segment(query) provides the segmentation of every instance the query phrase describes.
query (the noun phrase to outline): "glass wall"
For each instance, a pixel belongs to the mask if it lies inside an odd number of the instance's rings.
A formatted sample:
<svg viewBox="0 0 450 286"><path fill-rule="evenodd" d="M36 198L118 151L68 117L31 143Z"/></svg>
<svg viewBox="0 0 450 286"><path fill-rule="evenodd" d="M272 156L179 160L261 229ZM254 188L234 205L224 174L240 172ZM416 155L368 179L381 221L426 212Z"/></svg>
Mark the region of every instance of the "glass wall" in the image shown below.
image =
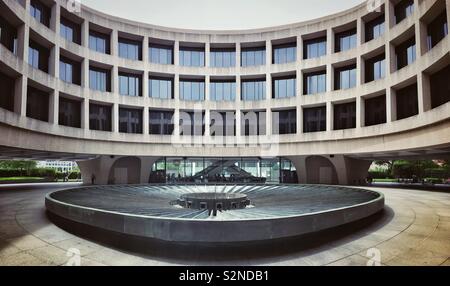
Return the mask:
<svg viewBox="0 0 450 286"><path fill-rule="evenodd" d="M326 71L321 71L319 72L312 73L306 74L304 76L304 93L305 95L321 93L326 92Z"/></svg>
<svg viewBox="0 0 450 286"><path fill-rule="evenodd" d="M17 55L17 29L11 25L2 17L0 17L0 43L4 46L10 51L14 54Z"/></svg>
<svg viewBox="0 0 450 286"><path fill-rule="evenodd" d="M123 133L127 133L142 134L143 127L142 120L142 110L134 109L120 108L119 111L119 132Z"/></svg>
<svg viewBox="0 0 450 286"><path fill-rule="evenodd" d="M352 66L343 67L335 69L335 80L334 84L335 86L335 90L349 89L355 87L357 83L357 76L356 65L350 65Z"/></svg>
<svg viewBox="0 0 450 286"><path fill-rule="evenodd" d="M172 99L174 95L173 90L173 79L169 78L157 77L150 77L149 82L149 97L153 98L164 99Z"/></svg>
<svg viewBox="0 0 450 286"><path fill-rule="evenodd" d="M434 19L430 24L428 24L427 30L428 34L427 41L428 45L428 49L430 50L435 46L444 38L448 35L448 26L446 10L445 10Z"/></svg>
<svg viewBox="0 0 450 286"><path fill-rule="evenodd" d="M266 83L265 79L258 79L254 80L243 80L241 84L242 85L241 90L241 96L243 101L252 101L265 100L266 98Z"/></svg>
<svg viewBox="0 0 450 286"><path fill-rule="evenodd" d="M322 38L310 40L305 40L304 43L304 59L308 59L317 58L326 55L327 51L327 48L326 37L322 37Z"/></svg>
<svg viewBox="0 0 450 286"><path fill-rule="evenodd" d="M107 131L112 131L112 115L111 106L107 106L89 103L89 126L90 130Z"/></svg>
<svg viewBox="0 0 450 286"><path fill-rule="evenodd" d="M305 133L316 132L326 131L326 108L324 105L323 107L307 108L303 109L303 132Z"/></svg>
<svg viewBox="0 0 450 286"><path fill-rule="evenodd" d="M31 40L30 40L29 44L29 48L28 63L30 65L34 68L38 69L44 72L48 73L49 51L44 47Z"/></svg>
<svg viewBox="0 0 450 286"><path fill-rule="evenodd" d="M81 70L80 63L78 63L67 58L61 56L60 59L60 64L59 68L60 72L60 79L68 83L70 83L80 85L81 83Z"/></svg>
<svg viewBox="0 0 450 286"><path fill-rule="evenodd" d="M412 64L416 59L416 50L415 37L412 37L412 38L406 41L395 48L396 54L396 56L397 70L401 69L406 66Z"/></svg>
<svg viewBox="0 0 450 286"><path fill-rule="evenodd" d="M2 89L2 94L0 97L0 108L2 108L10 111L14 111L14 104L15 82L15 78L11 78L10 76L5 74L0 71L0 85Z"/></svg>
<svg viewBox="0 0 450 286"><path fill-rule="evenodd" d="M174 120L173 115L174 115L173 111L166 111L150 110L149 113L150 134L159 135L172 135L174 130Z"/></svg>
<svg viewBox="0 0 450 286"><path fill-rule="evenodd" d="M179 61L181 66L201 67L205 66L205 53L204 48L181 47L180 47L179 55L180 57Z"/></svg>
<svg viewBox="0 0 450 286"><path fill-rule="evenodd" d="M266 51L265 47L255 47L251 48L242 48L241 53L241 66L243 67L254 66L265 65L266 63Z"/></svg>
<svg viewBox="0 0 450 286"><path fill-rule="evenodd" d="M395 92L396 96L396 108L397 120L399 120L413 116L418 114L418 88L417 83L413 84L398 90Z"/></svg>
<svg viewBox="0 0 450 286"><path fill-rule="evenodd" d="M210 66L213 67L223 68L234 67L236 66L236 53L234 48L230 49L218 49L214 48L216 49L211 49L210 56Z"/></svg>
<svg viewBox="0 0 450 286"><path fill-rule="evenodd" d="M179 86L180 98L181 100L190 101L201 101L205 100L205 84L203 80L180 80Z"/></svg>
<svg viewBox="0 0 450 286"><path fill-rule="evenodd" d="M234 101L236 98L236 83L233 79L232 81L211 81L210 84L210 100L215 101Z"/></svg>
<svg viewBox="0 0 450 286"><path fill-rule="evenodd" d="M365 126L369 126L386 123L386 95L383 95L381 96L363 100L365 101Z"/></svg>
<svg viewBox="0 0 450 286"><path fill-rule="evenodd" d="M141 96L141 76L132 74L123 73L119 73L119 92L121 95L130 96Z"/></svg>
<svg viewBox="0 0 450 286"><path fill-rule="evenodd" d="M154 163L150 171L149 183L167 183L171 184L186 183L204 183L239 184L244 183L259 184L298 183L298 179L295 166L289 160L282 158L259 158L255 157L245 158L217 158L195 157L188 158L178 157L168 157L160 159Z"/></svg>
<svg viewBox="0 0 450 286"><path fill-rule="evenodd" d="M366 61L366 74L365 83L370 82L372 81L381 79L385 77L385 54L383 54Z"/></svg>
<svg viewBox="0 0 450 286"><path fill-rule="evenodd" d="M132 60L141 60L142 58L142 45L140 41L135 41L127 39L119 38L119 57Z"/></svg>
<svg viewBox="0 0 450 286"><path fill-rule="evenodd" d="M288 77L279 78L275 78L273 79L272 96L274 98L280 98L295 97L296 95L296 77L294 76L290 76Z"/></svg>
<svg viewBox="0 0 450 286"><path fill-rule="evenodd" d="M297 47L296 43L288 43L290 44L285 44L281 45L273 46L273 63L276 64L282 64L286 63L295 62L296 60L296 53Z"/></svg>
<svg viewBox="0 0 450 286"><path fill-rule="evenodd" d="M166 45L150 44L149 47L149 58L151 63L161 64L168 65L172 65L173 63L173 47L171 46Z"/></svg>
<svg viewBox="0 0 450 286"><path fill-rule="evenodd" d="M352 102L350 103L338 104L334 105L334 130L341 130L345 129L356 128L356 102Z"/></svg>

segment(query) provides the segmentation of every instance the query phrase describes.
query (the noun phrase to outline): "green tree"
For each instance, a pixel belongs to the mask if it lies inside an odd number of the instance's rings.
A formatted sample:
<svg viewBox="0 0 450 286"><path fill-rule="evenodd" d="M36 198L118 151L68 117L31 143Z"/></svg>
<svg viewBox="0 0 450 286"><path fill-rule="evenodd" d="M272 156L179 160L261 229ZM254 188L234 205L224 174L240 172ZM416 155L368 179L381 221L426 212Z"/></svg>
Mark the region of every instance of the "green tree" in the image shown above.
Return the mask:
<svg viewBox="0 0 450 286"><path fill-rule="evenodd" d="M31 170L35 169L37 165L38 164L34 161L28 160L3 160L5 161L0 161L0 169L20 170L21 173L25 171L28 176L30 174Z"/></svg>

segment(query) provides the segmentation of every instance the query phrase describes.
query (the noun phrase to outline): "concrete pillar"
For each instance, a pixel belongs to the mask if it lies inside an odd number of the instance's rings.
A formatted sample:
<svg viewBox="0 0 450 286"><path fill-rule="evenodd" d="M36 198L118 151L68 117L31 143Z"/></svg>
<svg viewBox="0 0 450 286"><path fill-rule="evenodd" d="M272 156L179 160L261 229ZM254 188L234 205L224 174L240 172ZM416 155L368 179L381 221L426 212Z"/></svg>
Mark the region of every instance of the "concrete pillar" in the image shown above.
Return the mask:
<svg viewBox="0 0 450 286"><path fill-rule="evenodd" d="M418 89L418 96L419 114L420 114L429 110L431 110L431 91L429 75L425 74L424 72L420 72L417 77Z"/></svg>
<svg viewBox="0 0 450 286"><path fill-rule="evenodd" d="M18 35L18 37L17 56L21 59L26 62L28 62L29 44L29 28L27 24L24 24L19 27L17 31Z"/></svg>
<svg viewBox="0 0 450 286"><path fill-rule="evenodd" d="M334 165L336 172L338 180L338 184L341 185L346 185L349 183L348 180L348 172L346 163L345 159L343 155L335 155L332 157L327 155L327 159Z"/></svg>
<svg viewBox="0 0 450 286"><path fill-rule="evenodd" d="M145 157L141 158L141 167L140 182L141 184L145 184L149 183L149 179L151 171L153 164L159 159L156 157Z"/></svg>
<svg viewBox="0 0 450 286"><path fill-rule="evenodd" d="M272 44L271 40L266 40L266 65L269 65L269 67L272 63Z"/></svg>
<svg viewBox="0 0 450 286"><path fill-rule="evenodd" d="M118 31L116 30L112 30L110 39L110 43L111 55L119 57L118 46Z"/></svg>
<svg viewBox="0 0 450 286"><path fill-rule="evenodd" d="M142 55L142 59L144 63L146 63L150 62L149 55L149 39L148 37L144 37L143 40Z"/></svg>
<svg viewBox="0 0 450 286"><path fill-rule="evenodd" d="M88 47L89 45L89 22L85 20L84 20L81 25L81 45L85 47Z"/></svg>
<svg viewBox="0 0 450 286"><path fill-rule="evenodd" d="M307 183L306 164L306 160L307 156L296 156L294 157L288 157L288 159L292 162L296 169L299 184L305 184Z"/></svg>
<svg viewBox="0 0 450 286"><path fill-rule="evenodd" d="M211 43L207 42L205 44L205 67L209 67L211 66L210 63L210 44Z"/></svg>
<svg viewBox="0 0 450 286"><path fill-rule="evenodd" d="M387 28L391 28L395 26L396 24L395 11L395 7L392 1L391 0L387 0L385 3L385 8L386 22L386 26Z"/></svg>
<svg viewBox="0 0 450 286"><path fill-rule="evenodd" d="M368 160L364 160L347 157L346 156L344 157L345 163L345 167L347 175L347 184L352 185L364 185L366 180L368 176L368 171L372 163L372 161Z"/></svg>
<svg viewBox="0 0 450 286"><path fill-rule="evenodd" d="M364 104L365 104L364 100L359 94L356 99L356 128L360 128L365 126L365 108Z"/></svg>
<svg viewBox="0 0 450 286"><path fill-rule="evenodd" d="M84 99L81 104L81 128L85 130L89 130L89 101L88 99Z"/></svg>
<svg viewBox="0 0 450 286"><path fill-rule="evenodd" d="M174 64L175 66L179 66L179 57L180 47L180 43L179 41L175 41L174 46Z"/></svg>
<svg viewBox="0 0 450 286"><path fill-rule="evenodd" d="M331 27L327 29L327 55L332 55L334 52L335 45L334 36L334 32L332 27Z"/></svg>
<svg viewBox="0 0 450 286"><path fill-rule="evenodd" d="M116 102L116 104L113 104L112 111L112 130L114 133L118 133L119 131L119 106Z"/></svg>
<svg viewBox="0 0 450 286"><path fill-rule="evenodd" d="M273 133L273 132L272 111L270 107L265 110L266 112L266 134L267 136L271 136Z"/></svg>
<svg viewBox="0 0 450 286"><path fill-rule="evenodd" d="M81 86L84 88L89 88L89 59L85 57L81 63Z"/></svg>
<svg viewBox="0 0 450 286"><path fill-rule="evenodd" d="M55 34L59 36L60 32L60 16L61 18L60 9L60 4L59 2L55 2L52 7L51 9L50 28L52 30L56 33Z"/></svg>
<svg viewBox="0 0 450 286"><path fill-rule="evenodd" d="M358 58L357 56L357 67L360 67L358 68L357 69L357 88L365 83L365 60L363 57L359 56Z"/></svg>
<svg viewBox="0 0 450 286"><path fill-rule="evenodd" d="M59 45L54 45L56 46L53 46L50 52L49 61L49 74L55 77L55 78L59 78L59 68L60 50Z"/></svg>
<svg viewBox="0 0 450 286"><path fill-rule="evenodd" d="M386 101L387 105L386 109L387 113L387 122L392 122L397 120L396 98L396 91L392 88L388 88L386 91Z"/></svg>
<svg viewBox="0 0 450 286"><path fill-rule="evenodd" d="M388 43L386 49L386 64L387 62L386 71L386 77L389 77L389 75L397 70L397 59L395 50L395 46L391 43Z"/></svg>
<svg viewBox="0 0 450 286"><path fill-rule="evenodd" d="M16 79L15 84L14 105L14 112L21 116L26 116L27 94L27 77L23 75Z"/></svg>
<svg viewBox="0 0 450 286"><path fill-rule="evenodd" d="M179 74L175 74L174 81L174 98L176 107L179 107L180 98L179 89L180 82L180 78ZM174 115L174 135L178 137L180 134L180 112L179 108L175 108Z"/></svg>
<svg viewBox="0 0 450 286"><path fill-rule="evenodd" d="M359 17L358 16L357 23L357 45L360 45L364 43L365 37L365 24L363 20Z"/></svg>
<svg viewBox="0 0 450 286"><path fill-rule="evenodd" d="M117 159L119 159L118 157L102 156L95 159L83 161L78 161L77 163L80 169L82 177L83 183L87 185L91 184L92 175L95 175L95 185L104 185L108 184L109 174L112 166Z"/></svg>
<svg viewBox="0 0 450 286"><path fill-rule="evenodd" d="M148 98L149 96L149 73L148 71L144 71L142 75L142 97L144 98Z"/></svg>
<svg viewBox="0 0 450 286"><path fill-rule="evenodd" d="M150 133L149 126L149 106L148 108L147 106L143 108L143 134L146 135Z"/></svg>
<svg viewBox="0 0 450 286"><path fill-rule="evenodd" d="M241 62L241 44L240 42L236 42L235 46L236 56L236 66L237 70L240 70Z"/></svg>
<svg viewBox="0 0 450 286"><path fill-rule="evenodd" d="M119 77L118 73L119 73L117 64L112 67L111 76L111 81L112 81L111 85L111 89L112 93L117 94L119 94Z"/></svg>
<svg viewBox="0 0 450 286"><path fill-rule="evenodd" d="M49 123L51 124L58 125L59 117L59 91L55 91L55 90L50 94L49 99Z"/></svg>
<svg viewBox="0 0 450 286"><path fill-rule="evenodd" d="M302 134L303 132L303 110L300 104L296 107L297 109L297 116L296 120L297 126L297 134Z"/></svg>
<svg viewBox="0 0 450 286"><path fill-rule="evenodd" d="M328 101L326 104L326 130L328 131L332 131L334 127L333 120L334 122L333 111L333 106L332 102Z"/></svg>
<svg viewBox="0 0 450 286"><path fill-rule="evenodd" d="M427 36L428 38L427 26L425 22L420 21L418 22L420 23L415 25L416 41L416 49L419 56L421 56L427 53L428 51L428 43Z"/></svg>

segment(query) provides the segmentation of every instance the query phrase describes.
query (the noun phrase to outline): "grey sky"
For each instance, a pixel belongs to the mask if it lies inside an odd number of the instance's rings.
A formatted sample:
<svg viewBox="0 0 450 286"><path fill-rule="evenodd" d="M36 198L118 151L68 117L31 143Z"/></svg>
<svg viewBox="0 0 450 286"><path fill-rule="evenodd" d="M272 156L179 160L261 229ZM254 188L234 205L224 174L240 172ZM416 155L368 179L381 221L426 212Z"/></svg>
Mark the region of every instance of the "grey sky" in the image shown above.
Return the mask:
<svg viewBox="0 0 450 286"><path fill-rule="evenodd" d="M142 22L169 27L195 29L211 29L215 30L246 29L258 28L288 24L312 19L341 11L355 6L365 1L362 0L81 0L83 4L109 14Z"/></svg>

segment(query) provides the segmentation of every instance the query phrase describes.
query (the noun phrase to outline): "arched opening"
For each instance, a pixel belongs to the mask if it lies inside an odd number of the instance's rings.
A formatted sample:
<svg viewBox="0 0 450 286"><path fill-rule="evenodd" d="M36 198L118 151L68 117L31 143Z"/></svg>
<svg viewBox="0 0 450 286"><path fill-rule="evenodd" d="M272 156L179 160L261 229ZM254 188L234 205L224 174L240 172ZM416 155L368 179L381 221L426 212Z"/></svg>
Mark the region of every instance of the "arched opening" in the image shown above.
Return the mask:
<svg viewBox="0 0 450 286"><path fill-rule="evenodd" d="M331 161L324 157L320 156L311 156L306 159L306 169L307 183L310 184L330 184L328 185L338 184L338 178L336 170L334 166Z"/></svg>
<svg viewBox="0 0 450 286"><path fill-rule="evenodd" d="M136 157L124 157L115 161L113 165L110 170L108 182L110 184L139 184L140 182L141 164L141 160Z"/></svg>

